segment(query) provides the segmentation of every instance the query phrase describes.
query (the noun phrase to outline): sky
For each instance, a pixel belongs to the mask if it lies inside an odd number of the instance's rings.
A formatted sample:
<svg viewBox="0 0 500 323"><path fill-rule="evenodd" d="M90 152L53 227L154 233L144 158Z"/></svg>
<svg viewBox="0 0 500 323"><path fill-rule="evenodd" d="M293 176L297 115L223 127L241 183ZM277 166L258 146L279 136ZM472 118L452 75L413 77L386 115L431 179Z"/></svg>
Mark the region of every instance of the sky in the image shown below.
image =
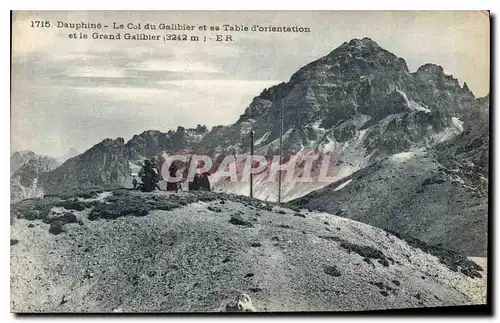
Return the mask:
<svg viewBox="0 0 500 323"><path fill-rule="evenodd" d="M397 56L404 58L411 72L427 62L443 66L445 72L466 83L478 98L489 93L489 17L482 12L450 11L371 11L303 11L246 12L106 11L41 12L17 11L12 16L11 151L28 150L55 157L64 155L72 148L82 152L106 138L122 137L126 140L148 129L166 131L182 126L191 128L201 123L209 127L234 123L253 99L264 89L289 79L299 68L327 54L344 42L356 38L368 37ZM233 42L123 40L124 34L143 32L162 36L170 32L163 30L143 30L146 23L161 24L218 25L300 26L310 28L310 33L209 32L187 31L176 33L210 37L231 34ZM56 21L101 23L110 27L100 30L101 35L121 33L122 40L91 39L93 30L57 28ZM112 24L141 23L141 30L111 30ZM37 28L31 27L31 21L51 21L53 28ZM69 33L87 33L90 39L69 39Z"/></svg>

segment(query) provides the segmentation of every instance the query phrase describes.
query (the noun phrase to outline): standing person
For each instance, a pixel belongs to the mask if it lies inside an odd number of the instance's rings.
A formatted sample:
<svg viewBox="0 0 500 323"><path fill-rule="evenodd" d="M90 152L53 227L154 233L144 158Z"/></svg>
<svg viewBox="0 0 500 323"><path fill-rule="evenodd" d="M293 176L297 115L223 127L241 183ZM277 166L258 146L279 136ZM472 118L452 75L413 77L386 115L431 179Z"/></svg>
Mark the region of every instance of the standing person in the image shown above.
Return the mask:
<svg viewBox="0 0 500 323"><path fill-rule="evenodd" d="M200 188L203 190L207 191L211 191L211 184L210 186L209 176L212 175L208 172L205 172L201 174L201 179Z"/></svg>
<svg viewBox="0 0 500 323"><path fill-rule="evenodd" d="M178 192L178 191L180 187L180 183L176 180L178 168L174 162L173 161L168 170L169 172L169 178L167 181L167 191L173 191Z"/></svg>
<svg viewBox="0 0 500 323"><path fill-rule="evenodd" d="M133 183L133 188L134 190L138 188L137 187L138 182L135 176L133 178L132 185Z"/></svg>
<svg viewBox="0 0 500 323"><path fill-rule="evenodd" d="M159 177L156 169L154 169L150 160L146 159L138 176L141 176L141 180L143 184L142 189L142 191L146 192L150 192L155 190L156 188L160 189L158 185Z"/></svg>

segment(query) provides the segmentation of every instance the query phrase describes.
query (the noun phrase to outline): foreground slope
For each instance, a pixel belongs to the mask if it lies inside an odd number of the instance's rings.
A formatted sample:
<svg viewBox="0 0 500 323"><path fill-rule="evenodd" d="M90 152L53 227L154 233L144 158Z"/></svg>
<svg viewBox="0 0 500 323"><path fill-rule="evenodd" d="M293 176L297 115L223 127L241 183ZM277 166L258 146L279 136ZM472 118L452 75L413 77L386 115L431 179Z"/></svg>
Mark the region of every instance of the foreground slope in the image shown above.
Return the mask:
<svg viewBox="0 0 500 323"><path fill-rule="evenodd" d="M188 311L223 311L241 293L249 295L256 311L343 311L473 304L485 304L486 272L475 263L455 253L427 246L416 240L405 241L378 228L325 213L291 210L239 196L213 193L185 193L169 196L164 193L143 193L120 190L113 192L83 194L78 198L59 196L28 200L13 205L11 216L11 309L15 312L110 312L147 311L177 312Z"/></svg>

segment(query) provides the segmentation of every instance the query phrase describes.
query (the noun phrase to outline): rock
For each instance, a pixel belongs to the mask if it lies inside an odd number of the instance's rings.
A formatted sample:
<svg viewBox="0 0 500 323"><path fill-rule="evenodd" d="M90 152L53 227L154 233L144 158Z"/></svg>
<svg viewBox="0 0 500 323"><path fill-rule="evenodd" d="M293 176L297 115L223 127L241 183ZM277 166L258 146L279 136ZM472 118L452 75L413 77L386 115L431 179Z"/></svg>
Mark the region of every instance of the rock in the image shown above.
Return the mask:
<svg viewBox="0 0 500 323"><path fill-rule="evenodd" d="M50 223L49 232L55 235L57 235L65 231L63 222L59 220L56 220Z"/></svg>
<svg viewBox="0 0 500 323"><path fill-rule="evenodd" d="M94 277L94 273L90 270L88 268L85 272L85 278L92 278Z"/></svg>
<svg viewBox="0 0 500 323"><path fill-rule="evenodd" d="M400 281L398 280L392 280L393 284L397 286L400 286Z"/></svg>
<svg viewBox="0 0 500 323"><path fill-rule="evenodd" d="M249 222L244 220L240 215L231 216L231 217L229 222L235 225L245 226L249 227L253 227L253 224Z"/></svg>
<svg viewBox="0 0 500 323"><path fill-rule="evenodd" d="M223 211L220 209L220 208L212 206L208 206L207 209L211 211L219 213Z"/></svg>
<svg viewBox="0 0 500 323"><path fill-rule="evenodd" d="M272 210L272 206L266 203L262 203L258 206L263 210L271 212Z"/></svg>
<svg viewBox="0 0 500 323"><path fill-rule="evenodd" d="M63 295L62 299L59 305L62 305L68 302L69 298L65 295Z"/></svg>
<svg viewBox="0 0 500 323"><path fill-rule="evenodd" d="M375 259L379 259L379 263L387 267L389 264L383 252L378 249L374 248L370 246L365 246L359 245L343 240L339 245L350 252L352 251L363 257L365 261L371 263L371 261L367 261L367 259L371 258Z"/></svg>
<svg viewBox="0 0 500 323"><path fill-rule="evenodd" d="M302 218L306 218L306 215L303 214L299 212L297 212L293 214L295 215L293 216L301 217Z"/></svg>
<svg viewBox="0 0 500 323"><path fill-rule="evenodd" d="M164 200L157 201L148 199L146 195L130 195L124 194L117 196L115 191L115 195L108 199L106 203L99 203L94 207L88 216L89 220L95 220L99 218L111 220L124 216L133 216L142 217L147 215L153 209L166 208L170 209L173 207L180 207L179 204L175 204Z"/></svg>
<svg viewBox="0 0 500 323"><path fill-rule="evenodd" d="M327 266L324 268L324 272L329 275L336 277L342 276L341 275L340 271L335 267L337 266Z"/></svg>
<svg viewBox="0 0 500 323"><path fill-rule="evenodd" d="M254 273L249 273L244 276L246 278L250 278L254 276Z"/></svg>
<svg viewBox="0 0 500 323"><path fill-rule="evenodd" d="M98 195L99 194L95 191L91 191L87 192L84 192L77 195L77 196L81 198L88 199L96 198Z"/></svg>
<svg viewBox="0 0 500 323"><path fill-rule="evenodd" d="M14 239L10 239L10 244L11 246L16 245L19 241L20 240Z"/></svg>
<svg viewBox="0 0 500 323"><path fill-rule="evenodd" d="M387 259L380 259L377 261L385 267L389 267L389 261L388 263Z"/></svg>
<svg viewBox="0 0 500 323"><path fill-rule="evenodd" d="M369 282L370 284L378 287L378 288L383 290L384 288L385 290L385 287L383 283L381 282Z"/></svg>
<svg viewBox="0 0 500 323"><path fill-rule="evenodd" d="M74 213L70 212L66 212L60 217L59 218L64 224L71 223L76 223L78 222L78 218L77 217Z"/></svg>
<svg viewBox="0 0 500 323"><path fill-rule="evenodd" d="M24 218L28 220L35 220L41 218L41 212L37 210L30 210L25 213L24 214Z"/></svg>
<svg viewBox="0 0 500 323"><path fill-rule="evenodd" d="M263 245L261 243L255 242L250 245L253 247L260 247Z"/></svg>
<svg viewBox="0 0 500 323"><path fill-rule="evenodd" d="M93 205L88 203L80 201L76 199L71 199L73 200L65 200L60 202L56 204L56 206L66 208L64 209L71 210L82 211L86 209L87 207L91 207Z"/></svg>
<svg viewBox="0 0 500 323"><path fill-rule="evenodd" d="M256 310L252 304L251 298L246 294L242 293L242 294L238 295L235 300L232 301L226 305L226 312L256 312Z"/></svg>

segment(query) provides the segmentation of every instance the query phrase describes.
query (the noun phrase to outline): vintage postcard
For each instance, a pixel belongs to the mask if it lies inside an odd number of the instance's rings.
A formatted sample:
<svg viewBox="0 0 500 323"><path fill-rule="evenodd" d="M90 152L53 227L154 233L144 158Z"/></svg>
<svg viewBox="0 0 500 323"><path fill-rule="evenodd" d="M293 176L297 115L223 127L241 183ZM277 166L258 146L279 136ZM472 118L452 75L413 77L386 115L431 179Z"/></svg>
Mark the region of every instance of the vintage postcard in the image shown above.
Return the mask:
<svg viewBox="0 0 500 323"><path fill-rule="evenodd" d="M488 11L13 11L11 22L11 120L10 309L14 313L281 312L356 312L419 309L423 312L458 306L464 311L487 311L490 124L490 17Z"/></svg>

